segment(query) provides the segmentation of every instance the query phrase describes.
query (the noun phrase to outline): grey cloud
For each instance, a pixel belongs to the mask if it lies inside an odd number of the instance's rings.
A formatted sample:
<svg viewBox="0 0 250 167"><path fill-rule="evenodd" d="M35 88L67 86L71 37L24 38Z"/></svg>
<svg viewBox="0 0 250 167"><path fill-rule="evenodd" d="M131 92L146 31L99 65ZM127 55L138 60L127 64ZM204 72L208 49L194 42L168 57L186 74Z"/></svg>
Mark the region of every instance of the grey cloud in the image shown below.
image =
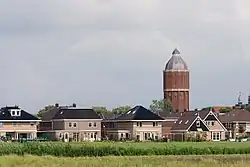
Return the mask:
<svg viewBox="0 0 250 167"><path fill-rule="evenodd" d="M4 96L0 96L0 104L3 105L16 103L34 112L45 105L57 102L65 104L75 102L82 105L106 105L110 107L125 104L142 104L146 106L154 99L160 99L162 95L162 71L174 48L178 46L183 57L187 62L191 71L191 106L195 108L213 104L218 105L235 103L238 91L250 92L249 83L246 73L249 69L249 25L247 21L249 17L247 1L240 3L233 1L197 1L193 0L187 1L144 1L83 1L77 0L37 1L25 0L21 1L0 1L0 46L1 66L0 73L4 80L0 89Z"/></svg>

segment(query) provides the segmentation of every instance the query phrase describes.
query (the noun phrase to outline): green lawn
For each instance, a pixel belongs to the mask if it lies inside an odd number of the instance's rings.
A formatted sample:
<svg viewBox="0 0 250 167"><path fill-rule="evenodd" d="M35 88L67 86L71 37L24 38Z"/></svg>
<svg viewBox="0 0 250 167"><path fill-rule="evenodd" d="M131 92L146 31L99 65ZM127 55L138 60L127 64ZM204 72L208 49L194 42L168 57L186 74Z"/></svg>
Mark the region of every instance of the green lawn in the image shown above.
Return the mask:
<svg viewBox="0 0 250 167"><path fill-rule="evenodd" d="M0 156L0 166L3 167L91 167L135 167L133 166L140 167L245 167L249 166L250 162L250 156L245 155L237 156L148 156L126 157L100 157L96 158L92 157L70 158L60 158L48 156L34 156L26 155L24 156Z"/></svg>

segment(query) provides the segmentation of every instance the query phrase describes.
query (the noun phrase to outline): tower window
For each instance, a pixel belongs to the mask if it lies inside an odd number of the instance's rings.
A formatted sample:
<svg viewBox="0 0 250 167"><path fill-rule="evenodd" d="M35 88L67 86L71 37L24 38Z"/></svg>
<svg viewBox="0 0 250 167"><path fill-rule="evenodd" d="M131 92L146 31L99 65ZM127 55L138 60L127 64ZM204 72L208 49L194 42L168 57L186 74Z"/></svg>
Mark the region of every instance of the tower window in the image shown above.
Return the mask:
<svg viewBox="0 0 250 167"><path fill-rule="evenodd" d="M200 120L197 120L196 123L196 127L200 127Z"/></svg>

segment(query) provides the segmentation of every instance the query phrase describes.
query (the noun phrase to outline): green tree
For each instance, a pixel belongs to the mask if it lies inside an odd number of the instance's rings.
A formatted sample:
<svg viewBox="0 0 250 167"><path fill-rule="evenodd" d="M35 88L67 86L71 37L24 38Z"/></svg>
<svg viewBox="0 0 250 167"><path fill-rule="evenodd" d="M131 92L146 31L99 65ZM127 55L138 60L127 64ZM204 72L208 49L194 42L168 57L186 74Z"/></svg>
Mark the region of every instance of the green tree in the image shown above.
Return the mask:
<svg viewBox="0 0 250 167"><path fill-rule="evenodd" d="M112 111L110 111L104 106L93 106L92 109L98 113L107 114L108 113Z"/></svg>
<svg viewBox="0 0 250 167"><path fill-rule="evenodd" d="M250 111L250 104L249 104L247 105L246 106L246 110Z"/></svg>
<svg viewBox="0 0 250 167"><path fill-rule="evenodd" d="M149 107L151 111L156 113L157 112L162 112L160 111L165 112L172 112L173 110L173 109L172 105L170 101L165 99L161 99L163 100L152 100L152 105L151 103Z"/></svg>
<svg viewBox="0 0 250 167"><path fill-rule="evenodd" d="M43 109L39 110L37 114L35 115L39 118L41 118L43 114L49 111L55 107L54 105L48 105L47 107L46 105Z"/></svg>
<svg viewBox="0 0 250 167"><path fill-rule="evenodd" d="M229 107L225 108L221 108L219 111L222 113L227 113L232 111L232 108L227 108Z"/></svg>
<svg viewBox="0 0 250 167"><path fill-rule="evenodd" d="M130 110L132 107L128 105L124 105L126 106L122 106L116 107L112 109L112 113L117 114L121 114L126 112Z"/></svg>

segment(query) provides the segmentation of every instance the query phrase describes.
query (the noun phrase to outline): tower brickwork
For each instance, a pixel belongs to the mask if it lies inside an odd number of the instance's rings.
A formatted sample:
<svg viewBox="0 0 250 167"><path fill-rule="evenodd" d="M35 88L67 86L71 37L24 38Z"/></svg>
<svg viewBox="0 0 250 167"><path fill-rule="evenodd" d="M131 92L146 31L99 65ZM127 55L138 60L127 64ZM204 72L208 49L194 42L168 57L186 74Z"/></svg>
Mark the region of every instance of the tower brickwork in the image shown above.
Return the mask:
<svg viewBox="0 0 250 167"><path fill-rule="evenodd" d="M165 99L169 100L172 104L173 108L174 111L179 112L183 112L189 110L189 90L190 86L189 81L189 72L188 67L184 60L181 58L180 53L178 49L176 49L172 52L172 56L170 59L167 63L163 72L163 85L164 99Z"/></svg>

